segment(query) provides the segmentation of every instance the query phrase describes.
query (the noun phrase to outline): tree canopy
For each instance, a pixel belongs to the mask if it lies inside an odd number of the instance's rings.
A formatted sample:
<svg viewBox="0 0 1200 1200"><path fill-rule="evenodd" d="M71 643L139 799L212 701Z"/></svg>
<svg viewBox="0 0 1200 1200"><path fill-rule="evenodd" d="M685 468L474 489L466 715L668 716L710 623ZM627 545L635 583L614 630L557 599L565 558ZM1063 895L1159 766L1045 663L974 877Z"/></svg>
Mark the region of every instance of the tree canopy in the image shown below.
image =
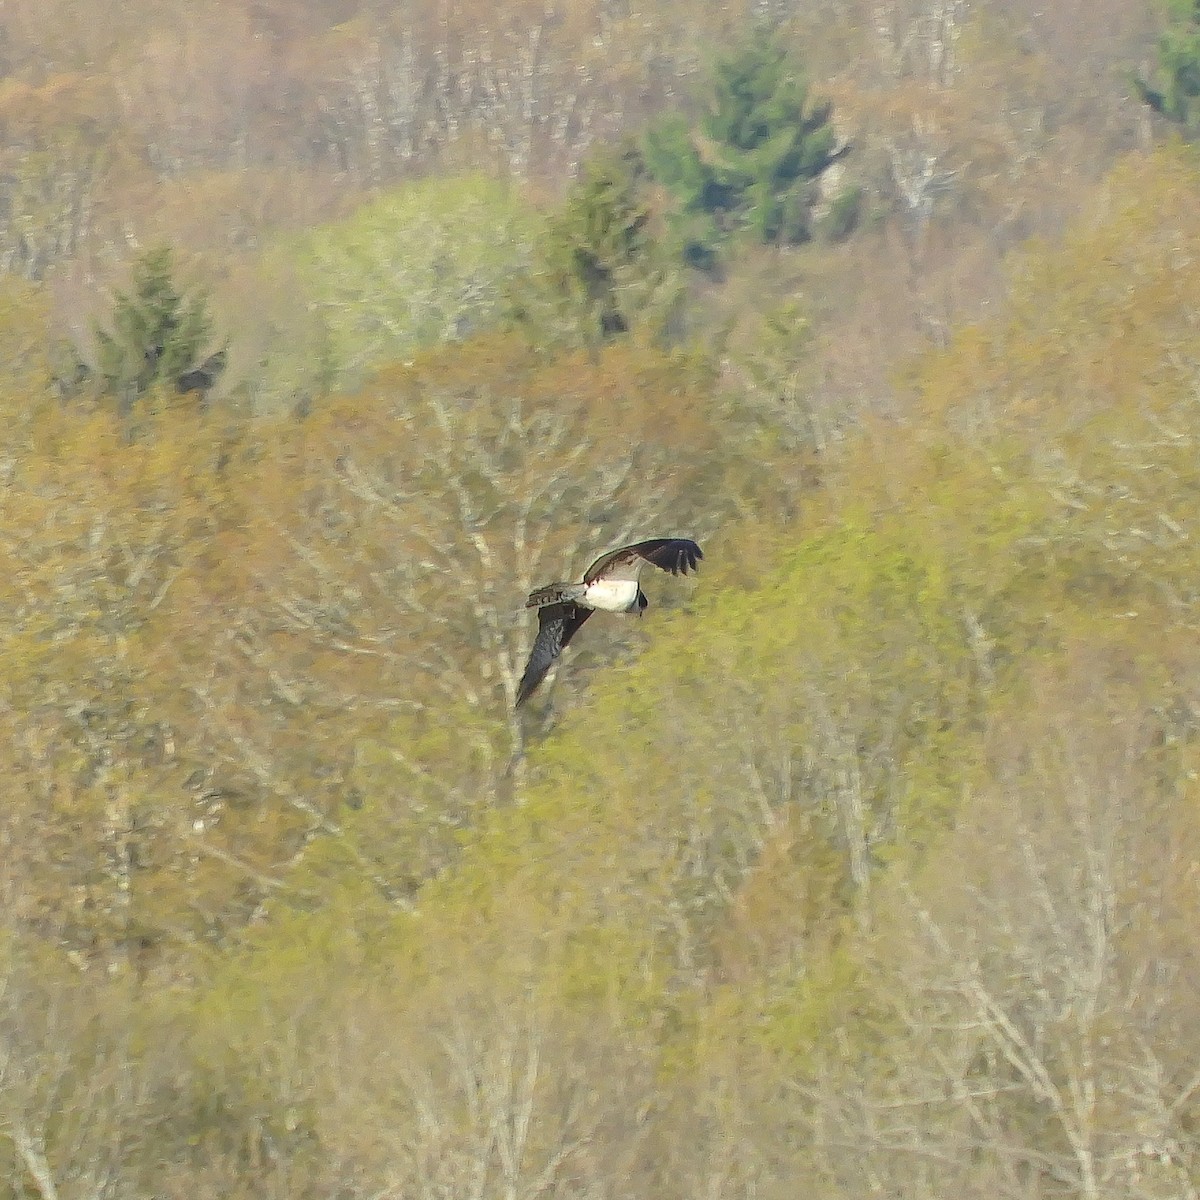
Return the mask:
<svg viewBox="0 0 1200 1200"><path fill-rule="evenodd" d="M1091 0L1085 22L1068 6L853 0L838 5L753 5L770 34L713 0L522 0L496 5L97 0L88 22L65 0L7 0L0 16L0 755L0 1200L470 1197L474 1200L863 1200L1177 1200L1200 1190L1200 988L1195 935L1200 859L1200 554L1200 169L1173 122L1154 122L1127 82L1156 53L1159 13L1126 0ZM643 575L647 612L592 620L528 706L513 705L537 621L524 598L626 541L693 536L705 551L696 576ZM852 238L819 236L846 221L833 198L860 196ZM717 269L687 272L675 252L688 239Z"/></svg>
<svg viewBox="0 0 1200 1200"><path fill-rule="evenodd" d="M712 234L744 229L762 242L797 243L810 237L810 215L815 199L813 183L834 160L837 149L830 102L811 102L799 69L786 46L762 26L714 64L700 140L680 115L667 116L648 130L644 147L651 172L676 196L686 257L702 265L713 253Z"/></svg>
<svg viewBox="0 0 1200 1200"><path fill-rule="evenodd" d="M150 249L134 266L131 292L118 292L113 301L110 327L96 326L97 371L104 394L116 399L122 411L129 412L139 400L160 383L174 390L207 392L225 366L225 348L201 360L201 353L208 348L214 330L205 296L197 294L188 299L178 288L172 251L167 245Z"/></svg>
<svg viewBox="0 0 1200 1200"><path fill-rule="evenodd" d="M1200 127L1200 5L1193 0L1168 0L1166 8L1168 23L1158 43L1158 64L1151 83L1137 79L1138 89L1144 100L1153 108L1194 134Z"/></svg>

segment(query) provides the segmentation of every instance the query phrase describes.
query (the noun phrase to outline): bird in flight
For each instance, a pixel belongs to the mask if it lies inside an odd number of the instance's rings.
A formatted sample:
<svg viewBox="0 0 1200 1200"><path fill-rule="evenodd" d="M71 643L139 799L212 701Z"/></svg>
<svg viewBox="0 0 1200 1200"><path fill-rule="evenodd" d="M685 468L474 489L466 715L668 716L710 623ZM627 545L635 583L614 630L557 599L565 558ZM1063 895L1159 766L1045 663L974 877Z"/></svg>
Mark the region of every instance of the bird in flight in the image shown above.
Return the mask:
<svg viewBox="0 0 1200 1200"><path fill-rule="evenodd" d="M592 563L579 583L555 583L538 589L530 594L525 607L538 609L539 631L518 690L516 705L520 707L535 690L573 636L595 610L641 613L649 603L639 584L640 572L647 563L674 574L685 574L695 569L703 554L697 542L683 538L655 538L610 551Z"/></svg>

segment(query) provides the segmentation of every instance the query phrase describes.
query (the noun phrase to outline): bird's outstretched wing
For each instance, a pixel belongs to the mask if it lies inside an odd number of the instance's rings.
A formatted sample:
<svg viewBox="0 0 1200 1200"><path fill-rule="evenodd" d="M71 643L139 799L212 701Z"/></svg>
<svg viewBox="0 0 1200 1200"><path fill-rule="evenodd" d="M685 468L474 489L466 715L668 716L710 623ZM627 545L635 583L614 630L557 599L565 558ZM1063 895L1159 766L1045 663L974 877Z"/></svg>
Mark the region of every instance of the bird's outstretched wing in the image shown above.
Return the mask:
<svg viewBox="0 0 1200 1200"><path fill-rule="evenodd" d="M592 610L569 602L562 602L544 606L538 611L539 631L519 687L516 703L518 708L533 693L569 641L591 614Z"/></svg>
<svg viewBox="0 0 1200 1200"><path fill-rule="evenodd" d="M682 538L656 538L630 545L604 554L590 566L584 576L584 583L591 583L599 579L636 579L645 563L649 563L672 574L687 574L689 570L695 570L703 554L698 544L693 540Z"/></svg>

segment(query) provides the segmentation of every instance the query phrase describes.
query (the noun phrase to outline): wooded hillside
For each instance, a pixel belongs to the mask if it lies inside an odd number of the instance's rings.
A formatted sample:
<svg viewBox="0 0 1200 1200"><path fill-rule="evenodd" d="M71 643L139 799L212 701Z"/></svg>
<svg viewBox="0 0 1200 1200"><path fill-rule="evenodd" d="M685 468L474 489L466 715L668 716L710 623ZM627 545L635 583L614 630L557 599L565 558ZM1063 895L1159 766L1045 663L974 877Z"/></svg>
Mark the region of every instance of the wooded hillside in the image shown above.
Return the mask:
<svg viewBox="0 0 1200 1200"><path fill-rule="evenodd" d="M0 755L0 1200L183 1197L768 1200L861 1197L1163 1200L1200 1195L1200 169L1191 141L1200 94L1200 17L1192 4L943 2L369 4L45 0L0 8ZM525 708L513 707L537 624L524 597L622 543L663 533L697 538L706 556L695 578L647 572L645 620L598 615Z"/></svg>

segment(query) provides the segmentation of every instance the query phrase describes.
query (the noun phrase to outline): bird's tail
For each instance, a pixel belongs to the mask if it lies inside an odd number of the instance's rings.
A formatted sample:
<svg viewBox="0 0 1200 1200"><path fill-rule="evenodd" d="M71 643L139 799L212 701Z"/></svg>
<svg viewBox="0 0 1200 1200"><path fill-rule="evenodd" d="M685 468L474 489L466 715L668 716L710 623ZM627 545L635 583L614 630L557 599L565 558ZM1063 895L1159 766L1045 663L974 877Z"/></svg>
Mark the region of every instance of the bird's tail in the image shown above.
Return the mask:
<svg viewBox="0 0 1200 1200"><path fill-rule="evenodd" d="M525 608L539 608L549 605L566 601L574 601L580 599L586 591L586 585L575 583L555 583L535 590L530 594L526 603Z"/></svg>

